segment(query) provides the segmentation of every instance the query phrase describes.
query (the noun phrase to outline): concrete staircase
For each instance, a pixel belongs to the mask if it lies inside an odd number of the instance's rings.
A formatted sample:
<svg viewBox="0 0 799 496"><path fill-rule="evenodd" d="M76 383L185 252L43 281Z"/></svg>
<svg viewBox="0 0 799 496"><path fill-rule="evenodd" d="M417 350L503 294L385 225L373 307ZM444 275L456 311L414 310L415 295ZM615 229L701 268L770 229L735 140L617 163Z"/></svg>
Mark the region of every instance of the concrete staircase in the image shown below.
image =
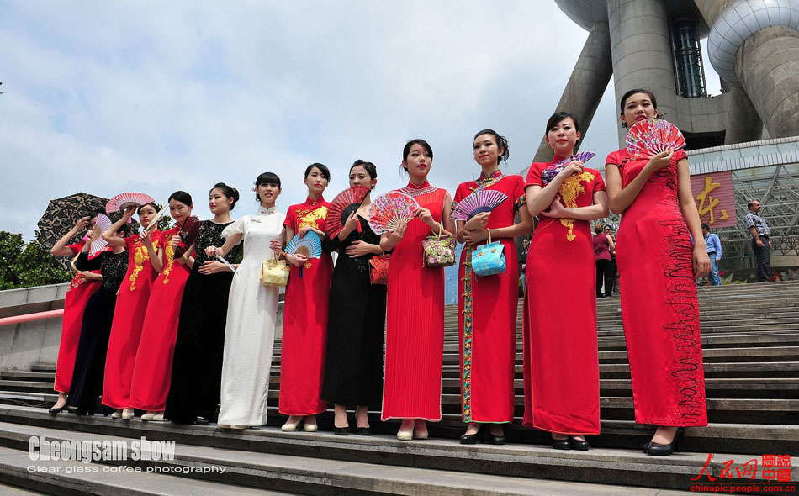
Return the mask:
<svg viewBox="0 0 799 496"><path fill-rule="evenodd" d="M624 341L616 297L598 301L603 434L590 440L595 448L586 453L555 451L548 447L549 435L515 425L508 427L509 446L460 446L456 439L464 430L459 413L456 307L446 308L443 400L445 419L430 428L433 440L402 443L393 438L396 423L379 424L377 411L372 414L373 436L336 436L324 431L333 422L330 413L321 416L319 433L284 433L275 427L228 434L207 426L178 427L166 424L115 421L99 415L89 418L64 414L51 418L43 408L54 402L52 365L42 364L29 371L2 371L0 380L0 481L54 494L72 494L61 489L78 489L80 494L151 494L145 487L161 487L164 494L224 494L241 486L298 494L656 494L642 488L687 489L704 464L708 453L714 453L712 469L718 475L724 461L735 460L738 465L765 454L799 454L799 282L752 284L700 289L704 352L711 426L688 429L679 454L668 458L652 458L641 454L640 445L651 436L651 428L634 425ZM174 440L178 446L176 459L159 465L173 467L226 467L223 473L189 473L177 477L160 473L94 473L89 477L31 473L26 471L28 437L41 434L53 439L125 439ZM270 396L271 426L279 426L285 418L276 414L279 380L280 346L278 342ZM522 415L521 343L517 355L517 416ZM799 458L792 458L792 481L799 481Z"/></svg>

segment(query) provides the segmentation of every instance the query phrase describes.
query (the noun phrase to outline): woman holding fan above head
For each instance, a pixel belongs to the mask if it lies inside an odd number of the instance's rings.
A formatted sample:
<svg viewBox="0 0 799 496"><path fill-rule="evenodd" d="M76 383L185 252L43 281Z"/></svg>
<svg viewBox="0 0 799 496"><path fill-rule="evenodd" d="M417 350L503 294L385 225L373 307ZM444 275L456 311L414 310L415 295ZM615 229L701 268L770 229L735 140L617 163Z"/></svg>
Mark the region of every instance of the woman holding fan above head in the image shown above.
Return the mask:
<svg viewBox="0 0 799 496"><path fill-rule="evenodd" d="M258 214L244 216L227 226L222 232L225 242L221 247L210 246L205 249L209 256L227 257L234 246L244 241L243 257L231 283L226 318L220 392L220 408L218 427L224 429L244 429L265 424L267 420L267 400L277 314L279 289L273 286L265 287L261 281L262 264L265 260L274 258L279 251L285 215L276 209L275 204L281 192L280 178L272 172L264 172L256 178L255 193L260 205Z"/></svg>
<svg viewBox="0 0 799 496"><path fill-rule="evenodd" d="M130 404L125 407L146 410L141 420L162 421L171 380L172 360L183 293L191 265L190 248L196 236L197 218L191 216L193 202L189 193L178 191L169 196L168 205L170 213L177 226L162 232L158 243L161 271L153 283L146 309L131 379Z"/></svg>
<svg viewBox="0 0 799 496"><path fill-rule="evenodd" d="M326 224L326 231L338 254L331 285L324 376L321 397L335 405L334 433L343 434L348 433L347 405L356 405L356 433L369 434L368 410L370 405L378 405L381 397L383 370L383 347L386 288L385 284L371 284L370 269L372 258L384 253L379 245L380 239L369 226L370 192L377 184L377 170L373 163L356 159L349 172L350 188L333 200Z"/></svg>
<svg viewBox="0 0 799 496"><path fill-rule="evenodd" d="M305 431L317 431L316 415L325 411L327 405L320 397L321 392L328 313L328 303L333 266L329 252L323 250L322 243L326 236L324 231L329 205L322 196L330 180L330 171L324 164L314 163L305 168L304 181L309 193L306 201L289 207L284 223L287 243L285 259L292 265L284 301L279 406L279 413L290 416L282 427L283 431L295 431L301 421Z"/></svg>
<svg viewBox="0 0 799 496"><path fill-rule="evenodd" d="M142 198L140 206L131 206L126 208L121 218L102 234L111 247L124 247L128 254L128 269L120 286L116 304L114 319L109 339L107 357L104 374L102 400L103 404L117 410L111 417L129 419L133 417L134 412L130 405L131 378L144 320L145 312L154 280L161 268L161 261L156 248L160 233L150 226L155 220L158 208L151 198ZM129 223L134 212L138 212L141 232L124 237L120 234Z"/></svg>
<svg viewBox="0 0 799 496"><path fill-rule="evenodd" d="M232 223L230 213L239 199L239 191L221 182L214 185L209 192L209 208L214 218L199 222L196 239L193 245L191 271L184 290L172 366L172 378L165 415L175 424L205 424L216 421L228 300L234 268L230 263L238 263L241 257L239 248L227 256L228 264L206 254L206 247L224 244L223 230Z"/></svg>
<svg viewBox="0 0 799 496"><path fill-rule="evenodd" d="M691 191L690 172L682 136L676 127L659 118L655 95L646 90L636 89L624 94L621 100L621 120L624 127L630 128L627 138L628 147L611 153L606 160L606 175L610 209L623 215L617 238L617 262L620 273L622 316L630 368L636 423L659 426L651 440L643 449L648 455L669 455L676 449L678 428L688 426L703 426L707 424L705 391L698 302L694 278L706 275L710 267L700 221Z"/></svg>
<svg viewBox="0 0 799 496"><path fill-rule="evenodd" d="M93 293L99 289L102 283L102 275L97 271L79 271L75 268L75 273L70 283L65 298L62 320L60 343L57 358L54 388L58 395L58 399L50 410L51 416L59 413L65 408L67 400L67 394L70 390L82 325L84 310ZM89 216L78 219L73 226L64 236L60 238L50 250L52 256L76 257L82 250L84 243L66 244L79 234L91 223L93 227L89 236L93 241L99 237L101 233L95 222ZM98 254L90 250L88 258L92 258Z"/></svg>
<svg viewBox="0 0 799 496"><path fill-rule="evenodd" d="M599 372L594 285L595 270L590 221L607 216L607 199L604 182L599 172L583 165L595 155L589 151L574 155L576 145L581 137L578 120L572 114L560 112L552 115L547 123L545 138L555 155L551 162L536 162L530 166L526 180L526 207L531 216L540 216L527 256L527 333L524 337L525 402L524 424L553 433L553 448L565 450L589 450L589 445L584 436L600 434Z"/></svg>
<svg viewBox="0 0 799 496"><path fill-rule="evenodd" d="M81 334L72 377L72 382L67 401L68 407L80 415L92 414L96 411L98 397L102 390L103 376L109 336L114 316L114 309L119 287L127 268L127 257L124 251L124 246L116 246L109 250L102 249L95 257L89 259L89 251L93 241L88 238L75 263L76 268L82 271L99 270L103 277L102 285L90 298L84 311ZM103 229L107 228L112 224L104 214L99 214L97 219L104 218Z"/></svg>
<svg viewBox="0 0 799 496"><path fill-rule="evenodd" d="M407 142L404 148L402 166L409 176L408 185L385 196L402 194L394 199L395 205L385 205L390 211L383 213L381 225L376 225L375 201L370 223L375 231L382 234L380 246L383 250L392 252L388 281L385 368L382 414L382 420L403 419L397 436L399 440L426 439L428 435L426 421L440 421L442 416L441 405L441 389L444 313L444 280L443 267L425 267L423 242L431 233L449 237L452 230L450 212L452 200L447 191L430 185L427 178L432 166L433 153L429 144L420 138Z"/></svg>
<svg viewBox="0 0 799 496"><path fill-rule="evenodd" d="M492 129L485 129L475 135L473 141L473 157L482 170L477 180L461 183L456 191L453 218L457 221L458 240L468 244L462 253L459 274L459 322L463 421L467 423L467 431L461 438L461 444L477 444L481 423L490 423L489 444L505 444L502 424L512 422L514 407L514 380L516 313L518 297L519 265L514 237L531 232L532 220L526 208L520 209L520 223L514 221L517 210L524 203L524 179L519 176L502 174L499 164L510 156L507 140Z"/></svg>

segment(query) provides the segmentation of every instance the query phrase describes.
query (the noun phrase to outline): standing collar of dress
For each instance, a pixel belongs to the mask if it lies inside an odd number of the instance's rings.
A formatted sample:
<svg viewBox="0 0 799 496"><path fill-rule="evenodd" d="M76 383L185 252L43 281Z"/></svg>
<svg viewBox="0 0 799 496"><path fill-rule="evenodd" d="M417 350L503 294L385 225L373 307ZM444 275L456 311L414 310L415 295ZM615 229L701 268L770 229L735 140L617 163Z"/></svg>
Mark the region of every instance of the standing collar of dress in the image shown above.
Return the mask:
<svg viewBox="0 0 799 496"><path fill-rule="evenodd" d="M422 184L418 185L410 182L404 187L396 190L400 192L408 195L414 197L434 192L437 188L431 185L428 181L424 181Z"/></svg>
<svg viewBox="0 0 799 496"><path fill-rule="evenodd" d="M265 208L267 207L260 206L258 212L259 215L268 215L272 214L276 212L276 207L271 207Z"/></svg>
<svg viewBox="0 0 799 496"><path fill-rule="evenodd" d="M505 176L500 169L496 169L490 174L486 175L481 173L479 177L475 182L480 186L486 187L491 185L497 182Z"/></svg>
<svg viewBox="0 0 799 496"><path fill-rule="evenodd" d="M556 154L553 157L552 161L549 163L553 164L557 164L561 162L567 158L571 156L572 155L565 155L561 156Z"/></svg>
<svg viewBox="0 0 799 496"><path fill-rule="evenodd" d="M304 203L304 205L309 206L313 206L318 204L325 203L325 201L324 197L320 195L316 200L312 199L311 197L307 197Z"/></svg>
<svg viewBox="0 0 799 496"><path fill-rule="evenodd" d="M425 180L423 183L418 185L411 182L410 181L406 187L412 189L424 189L430 186L429 182Z"/></svg>

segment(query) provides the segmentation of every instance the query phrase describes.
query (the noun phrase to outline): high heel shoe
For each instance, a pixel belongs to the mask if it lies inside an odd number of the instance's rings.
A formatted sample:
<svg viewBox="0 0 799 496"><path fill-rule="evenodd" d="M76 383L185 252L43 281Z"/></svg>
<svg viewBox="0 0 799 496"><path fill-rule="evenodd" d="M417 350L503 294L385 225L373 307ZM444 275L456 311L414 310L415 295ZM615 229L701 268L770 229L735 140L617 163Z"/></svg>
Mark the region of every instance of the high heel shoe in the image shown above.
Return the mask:
<svg viewBox="0 0 799 496"><path fill-rule="evenodd" d="M413 431L412 429L410 430L399 430L397 434L397 439L401 441L411 441L413 438Z"/></svg>
<svg viewBox="0 0 799 496"><path fill-rule="evenodd" d="M488 431L486 435L486 440L487 444L496 445L505 445L506 441L505 434L504 436L504 431L500 434L495 434L489 431Z"/></svg>
<svg viewBox="0 0 799 496"><path fill-rule="evenodd" d="M587 440L578 440L571 436L568 440L570 449L578 451L590 451L590 445Z"/></svg>
<svg viewBox="0 0 799 496"><path fill-rule="evenodd" d="M296 431L302 421L303 420L298 420L297 422L293 423L286 422L281 426L281 430L284 432L292 432Z"/></svg>
<svg viewBox="0 0 799 496"><path fill-rule="evenodd" d="M571 444L568 437L561 439L557 439L553 437L552 442L552 448L559 450L571 450Z"/></svg>
<svg viewBox="0 0 799 496"><path fill-rule="evenodd" d="M679 428L676 433L671 443L666 444L662 444L650 441L644 451L648 456L669 456L675 452L681 439L684 434L684 429Z"/></svg>
<svg viewBox="0 0 799 496"><path fill-rule="evenodd" d="M55 416L61 412L66 408L66 404L58 408L50 408L49 411L49 415L54 416Z"/></svg>
<svg viewBox="0 0 799 496"><path fill-rule="evenodd" d="M478 443L479 437L479 432L472 434L463 434L460 438L460 444L467 445L474 445Z"/></svg>

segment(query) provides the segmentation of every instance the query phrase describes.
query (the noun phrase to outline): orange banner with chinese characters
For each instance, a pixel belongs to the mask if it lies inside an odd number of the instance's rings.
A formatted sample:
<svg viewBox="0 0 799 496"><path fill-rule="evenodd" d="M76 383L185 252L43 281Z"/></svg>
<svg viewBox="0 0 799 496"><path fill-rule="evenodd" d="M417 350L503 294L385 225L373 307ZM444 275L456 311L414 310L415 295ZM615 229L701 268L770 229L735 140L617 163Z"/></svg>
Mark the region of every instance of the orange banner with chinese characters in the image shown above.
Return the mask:
<svg viewBox="0 0 799 496"><path fill-rule="evenodd" d="M735 198L731 171L696 175L691 177L692 190L701 221L715 228L727 227L736 225L736 219Z"/></svg>

